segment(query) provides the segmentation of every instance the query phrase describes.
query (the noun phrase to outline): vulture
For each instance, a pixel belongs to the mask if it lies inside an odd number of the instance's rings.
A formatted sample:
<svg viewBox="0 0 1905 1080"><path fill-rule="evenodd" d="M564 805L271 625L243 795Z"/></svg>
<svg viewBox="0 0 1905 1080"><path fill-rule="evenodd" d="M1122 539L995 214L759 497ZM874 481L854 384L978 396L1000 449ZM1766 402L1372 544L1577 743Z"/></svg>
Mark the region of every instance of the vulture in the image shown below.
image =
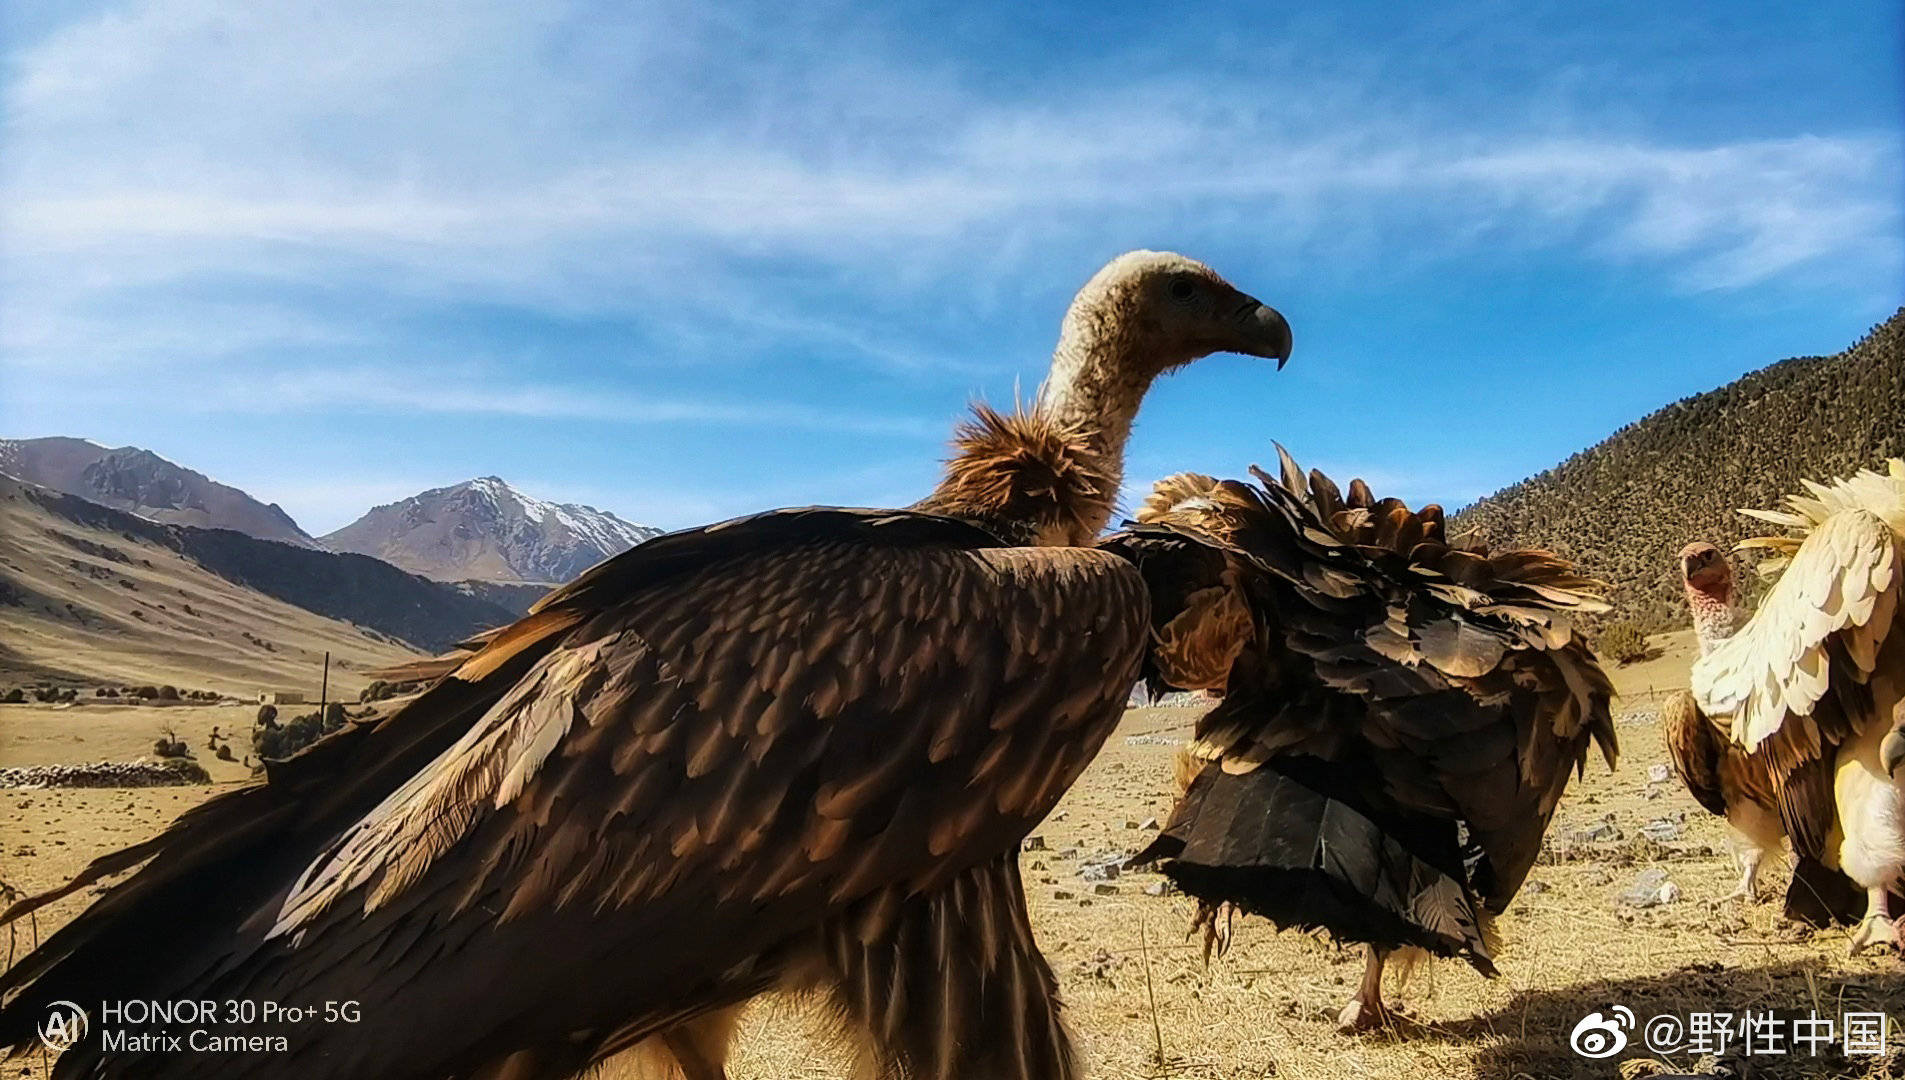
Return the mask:
<svg viewBox="0 0 1905 1080"><path fill-rule="evenodd" d="M1756 899L1759 871L1767 851L1782 848L1785 837L1774 786L1763 759L1754 758L1735 747L1701 714L1690 690L1670 695L1661 709L1664 737L1673 769L1697 801L1710 812L1725 817L1734 833L1741 875L1736 889L1724 899ZM1681 549L1678 562L1700 656L1706 655L1733 634L1738 620L1733 600L1733 571L1725 554L1712 543L1694 542Z"/></svg>
<svg viewBox="0 0 1905 1080"><path fill-rule="evenodd" d="M1130 526L1104 542L1137 562L1151 592L1156 647L1146 662L1146 679L1176 688L1220 690L1222 701L1199 720L1180 772L1181 793L1161 834L1137 859L1153 862L1199 904L1207 949L1227 943L1229 914L1237 910L1368 947L1363 981L1337 1019L1346 1032L1390 1023L1380 988L1385 962L1400 949L1463 958L1484 974L1494 975L1492 919L1508 905L1535 861L1559 798L1596 743L1612 767L1618 749L1609 711L1612 688L1577 626L1577 615L1606 610L1602 586L1550 552L1497 551L1449 536L1439 506L1412 511L1396 498L1377 500L1360 479L1345 494L1321 472L1304 473L1280 446L1280 477L1253 468L1256 484L1185 474L1159 483Z"/></svg>
<svg viewBox="0 0 1905 1080"><path fill-rule="evenodd" d="M1883 473L1869 469L1830 484L1807 481L1805 493L1788 497L1786 510L1743 512L1797 533L1747 540L1740 547L1772 551L1761 571L1778 577L1747 622L1696 660L1691 672L1692 703L1725 741L1763 766L1797 860L1813 859L1844 874L1864 893L1865 911L1851 942L1851 952L1901 945L1888 892L1897 888L1905 865L1905 802L1893 773L1905 754L1905 633L1900 632L1901 545L1905 540L1905 460L1892 459Z"/></svg>
<svg viewBox="0 0 1905 1080"><path fill-rule="evenodd" d="M1757 900L1758 874L1767 852L1783 848L1786 836L1779 790L1766 757L1741 750L1704 716L1690 691L1679 691L1664 700L1661 711L1664 737L1674 771L1703 808L1726 819L1733 832L1741 875L1735 890L1720 900ZM1723 551L1709 542L1693 542L1676 557L1701 656L1705 656L1731 636L1739 623L1732 566ZM1847 877L1813 857L1798 854L1784 904L1786 917L1820 926L1858 921L1865 897ZM1807 813L1834 814L1826 788L1817 785L1792 793L1826 800Z"/></svg>
<svg viewBox="0 0 1905 1080"><path fill-rule="evenodd" d="M0 1047L26 1048L55 1002L151 1001L354 1002L353 1022L218 1023L212 1049L104 1043L99 1016L55 1065L54 1077L535 1080L573 1076L626 1049L693 1080L719 1079L738 1007L770 989L807 989L826 995L876 1076L1048 1080L1076 1075L1051 973L1032 939L1015 858L1021 839L1072 783L1119 719L1148 641L1148 596L1129 561L1086 545L1107 525L1133 416L1153 378L1219 350L1287 360L1292 336L1283 317L1183 256L1138 251L1112 261L1083 287L1066 316L1050 374L1032 406L1010 416L977 408L933 494L906 510L798 507L663 535L596 566L477 647L419 697L384 719L349 726L270 768L266 781L207 801L154 839L98 859L66 886L15 905L7 919L115 873L138 869L0 977Z"/></svg>

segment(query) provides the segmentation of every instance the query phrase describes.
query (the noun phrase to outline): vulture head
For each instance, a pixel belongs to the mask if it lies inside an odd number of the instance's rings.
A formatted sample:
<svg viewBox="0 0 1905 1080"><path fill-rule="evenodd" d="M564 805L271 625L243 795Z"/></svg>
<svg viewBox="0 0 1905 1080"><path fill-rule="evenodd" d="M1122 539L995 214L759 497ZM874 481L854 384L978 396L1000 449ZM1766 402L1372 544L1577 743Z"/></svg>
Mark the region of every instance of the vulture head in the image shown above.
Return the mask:
<svg viewBox="0 0 1905 1080"><path fill-rule="evenodd" d="M1105 356L1125 365L1131 378L1146 381L1213 353L1228 352L1275 359L1280 367L1290 358L1293 334L1283 315L1231 285L1207 265L1184 256L1168 252L1134 251L1117 257L1103 267L1080 290L1066 316L1063 337L1068 341L1096 343Z"/></svg>
<svg viewBox="0 0 1905 1080"><path fill-rule="evenodd" d="M1685 546L1677 558L1701 653L1705 655L1735 631L1735 614L1732 607L1733 571L1727 556L1715 545L1705 542L1695 542Z"/></svg>
<svg viewBox="0 0 1905 1080"><path fill-rule="evenodd" d="M1683 582L1689 589L1715 595L1724 601L1730 592L1732 570L1725 554L1716 546L1707 542L1693 542L1685 546L1678 555Z"/></svg>

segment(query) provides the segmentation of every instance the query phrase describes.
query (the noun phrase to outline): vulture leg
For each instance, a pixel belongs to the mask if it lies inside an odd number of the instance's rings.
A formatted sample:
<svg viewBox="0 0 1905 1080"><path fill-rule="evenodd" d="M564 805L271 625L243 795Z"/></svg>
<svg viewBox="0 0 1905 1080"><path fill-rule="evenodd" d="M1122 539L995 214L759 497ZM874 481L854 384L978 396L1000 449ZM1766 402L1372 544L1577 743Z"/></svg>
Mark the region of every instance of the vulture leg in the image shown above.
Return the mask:
<svg viewBox="0 0 1905 1080"><path fill-rule="evenodd" d="M1077 1080L1070 1038L1061 1021L1056 979L1033 943L1014 851L963 872L945 887L924 896L908 896L898 887L877 895L829 928L825 946L836 1005L863 1037L862 1055L871 1067L863 1074L887 1080L967 1080Z"/></svg>
<svg viewBox="0 0 1905 1080"><path fill-rule="evenodd" d="M1200 928L1203 932L1203 964L1208 967L1213 954L1220 958L1226 954L1231 944L1235 907L1227 900L1213 906L1207 902L1200 902L1199 909L1191 924L1190 933L1195 934Z"/></svg>
<svg viewBox="0 0 1905 1080"><path fill-rule="evenodd" d="M1366 1031L1391 1026L1397 1016L1383 1004L1381 997L1382 974L1389 950L1373 945L1368 945L1367 963L1361 984L1356 994L1338 1015L1338 1030L1347 1033Z"/></svg>
<svg viewBox="0 0 1905 1080"><path fill-rule="evenodd" d="M1738 899L1751 903L1758 901L1758 892L1757 879L1764 856L1764 851L1756 847L1747 847L1738 852L1737 857L1741 870L1741 876L1735 889L1721 899L1725 901Z"/></svg>
<svg viewBox="0 0 1905 1080"><path fill-rule="evenodd" d="M1888 947L1897 951L1902 947L1898 929L1889 910L1889 895L1886 887L1868 889L1868 904L1867 913L1861 922L1851 942L1849 953L1855 956L1871 947Z"/></svg>
<svg viewBox="0 0 1905 1080"><path fill-rule="evenodd" d="M1745 799L1735 799L1736 804L1728 807L1728 820L1734 831L1735 854L1741 871L1739 883L1733 892L1722 898L1722 902L1737 899L1752 903L1758 900L1757 883L1759 871L1767 852L1778 848L1784 840L1784 832L1779 815Z"/></svg>

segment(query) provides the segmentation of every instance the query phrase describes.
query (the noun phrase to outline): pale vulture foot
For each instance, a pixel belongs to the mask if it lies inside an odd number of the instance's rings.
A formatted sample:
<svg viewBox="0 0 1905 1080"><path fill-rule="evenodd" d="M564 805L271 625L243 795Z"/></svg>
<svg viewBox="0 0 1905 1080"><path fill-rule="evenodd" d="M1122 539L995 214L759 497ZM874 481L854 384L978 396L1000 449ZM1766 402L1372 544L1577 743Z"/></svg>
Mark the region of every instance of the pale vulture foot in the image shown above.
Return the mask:
<svg viewBox="0 0 1905 1080"><path fill-rule="evenodd" d="M1871 948L1888 948L1894 951L1905 951L1905 945L1901 941L1898 927L1893 919L1885 915L1871 914L1863 919L1852 938L1848 955L1855 956Z"/></svg>
<svg viewBox="0 0 1905 1080"><path fill-rule="evenodd" d="M1337 1017L1338 1032L1347 1034L1392 1028L1404 1017L1400 1011L1389 1007L1382 1001L1381 980L1386 954L1373 946L1369 946L1364 977L1356 995L1346 1004Z"/></svg>
<svg viewBox="0 0 1905 1080"><path fill-rule="evenodd" d="M1733 901L1741 901L1750 905L1757 905L1761 900L1757 879L1760 863L1758 858L1742 859L1742 874L1734 890L1718 899L1717 904L1723 904Z"/></svg>
<svg viewBox="0 0 1905 1080"><path fill-rule="evenodd" d="M1868 912L1859 925L1850 943L1849 955L1855 956L1871 948L1888 948L1895 953L1903 951L1898 926L1889 911L1889 900L1886 888L1868 890Z"/></svg>
<svg viewBox="0 0 1905 1080"><path fill-rule="evenodd" d="M1190 927L1192 935L1203 930L1203 962L1207 968L1213 953L1220 958L1228 951L1232 940L1232 924L1235 913L1235 907L1227 901L1214 906L1202 903Z"/></svg>

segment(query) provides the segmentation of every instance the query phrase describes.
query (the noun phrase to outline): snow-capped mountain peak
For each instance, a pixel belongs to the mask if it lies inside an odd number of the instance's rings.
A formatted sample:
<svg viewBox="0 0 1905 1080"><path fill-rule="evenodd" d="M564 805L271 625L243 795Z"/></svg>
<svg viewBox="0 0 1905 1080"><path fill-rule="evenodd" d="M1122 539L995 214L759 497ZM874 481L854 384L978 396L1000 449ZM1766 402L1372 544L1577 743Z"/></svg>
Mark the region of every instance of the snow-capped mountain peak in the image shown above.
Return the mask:
<svg viewBox="0 0 1905 1080"><path fill-rule="evenodd" d="M528 495L496 476L487 476L424 492L400 502L374 508L356 522L322 538L333 549L371 555L423 575L444 580L566 582L596 563L659 533L659 529L629 522L610 512L581 504L552 502Z"/></svg>

